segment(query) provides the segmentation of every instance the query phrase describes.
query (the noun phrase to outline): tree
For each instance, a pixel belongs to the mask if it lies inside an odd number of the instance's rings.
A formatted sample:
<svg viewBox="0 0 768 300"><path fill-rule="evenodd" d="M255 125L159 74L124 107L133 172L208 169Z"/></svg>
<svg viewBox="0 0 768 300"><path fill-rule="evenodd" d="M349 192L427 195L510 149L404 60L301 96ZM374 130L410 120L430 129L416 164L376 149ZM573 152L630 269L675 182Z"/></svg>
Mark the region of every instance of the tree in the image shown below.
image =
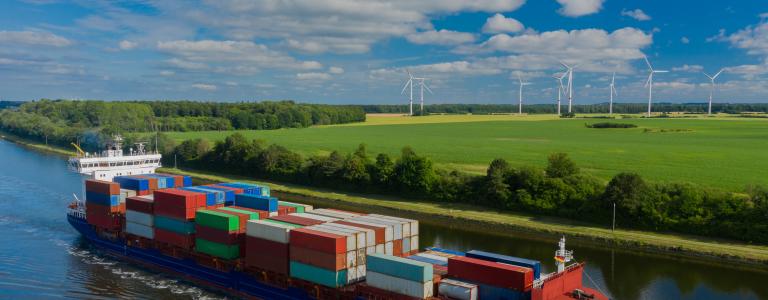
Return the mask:
<svg viewBox="0 0 768 300"><path fill-rule="evenodd" d="M548 165L546 171L547 176L554 178L561 178L575 174L579 173L579 168L575 164L568 156L566 153L552 153L548 158Z"/></svg>
<svg viewBox="0 0 768 300"><path fill-rule="evenodd" d="M508 163L503 159L496 159L491 162L488 168L482 193L484 197L481 202L496 207L502 207L506 206L511 194L509 185L506 181L511 169Z"/></svg>
<svg viewBox="0 0 768 300"><path fill-rule="evenodd" d="M404 147L400 158L396 163L394 167L394 180L398 187L404 192L408 192L424 196L429 192L432 183L436 177L431 160L425 157L419 156L409 147Z"/></svg>
<svg viewBox="0 0 768 300"><path fill-rule="evenodd" d="M373 182L377 184L382 188L390 184L390 181L394 173L394 163L391 158L386 154L382 153L377 155L376 160L372 168L371 174Z"/></svg>
<svg viewBox="0 0 768 300"><path fill-rule="evenodd" d="M366 161L361 157L357 155L349 155L345 160L342 167L341 172L341 177L348 183L354 184L358 189L362 186L366 186L370 181L371 177L367 170L366 165Z"/></svg>

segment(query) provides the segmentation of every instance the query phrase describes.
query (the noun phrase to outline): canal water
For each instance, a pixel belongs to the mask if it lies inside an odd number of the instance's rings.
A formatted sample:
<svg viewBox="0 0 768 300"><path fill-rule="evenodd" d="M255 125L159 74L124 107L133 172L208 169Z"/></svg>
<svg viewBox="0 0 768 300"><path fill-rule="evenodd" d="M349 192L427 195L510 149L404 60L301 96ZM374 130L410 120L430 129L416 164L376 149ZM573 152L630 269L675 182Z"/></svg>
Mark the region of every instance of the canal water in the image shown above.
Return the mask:
<svg viewBox="0 0 768 300"><path fill-rule="evenodd" d="M66 222L65 209L74 193L81 194L82 176L68 172L61 157L28 150L0 139L0 299L86 298L91 299L221 299L227 296L185 283L171 277L110 258L92 250ZM614 299L768 299L768 273L752 269L640 253L571 243L569 247L575 251L576 260L587 262L585 284L599 288ZM544 272L551 272L555 267L553 258L557 240L552 238L534 238L510 235L497 235L424 223L420 229L420 246L432 245L459 250L479 249L540 260L543 264Z"/></svg>

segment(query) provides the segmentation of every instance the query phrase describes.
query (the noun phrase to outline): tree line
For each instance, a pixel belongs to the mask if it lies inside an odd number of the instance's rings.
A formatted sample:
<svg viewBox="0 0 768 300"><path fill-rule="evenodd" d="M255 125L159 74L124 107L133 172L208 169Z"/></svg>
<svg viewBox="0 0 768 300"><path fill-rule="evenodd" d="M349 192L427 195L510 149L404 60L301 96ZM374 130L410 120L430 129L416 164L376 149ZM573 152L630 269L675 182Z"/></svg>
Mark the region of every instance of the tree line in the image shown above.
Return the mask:
<svg viewBox="0 0 768 300"><path fill-rule="evenodd" d="M430 114L485 114L518 113L518 104L433 104L424 106L425 113ZM723 103L713 103L712 108L713 113L724 113L737 114L747 112L759 112L764 113L768 112L768 103L737 103L733 104ZM707 113L707 103L654 103L654 111L661 112L682 112L698 114ZM408 105L360 105L366 113L400 113L404 114L409 112ZM647 111L647 103L614 103L613 112L617 114L632 114L643 113ZM582 104L573 106L573 112L578 113L608 113L609 103L599 103L597 104ZM556 114L556 104L530 104L524 105L523 112L531 114ZM563 105L563 109L567 109L567 105Z"/></svg>
<svg viewBox="0 0 768 300"><path fill-rule="evenodd" d="M336 124L365 121L365 113L360 107L348 106L305 104L298 104L291 101L242 103L227 103L180 101L133 101L111 102L92 100L86 101L52 100L43 99L39 101L25 102L17 106L8 104L11 108L0 110L0 129L13 134L43 142L64 145L74 142L92 141L95 134L105 137L115 133L125 134L140 132L169 131L194 131L213 130L297 128L318 125ZM95 139L96 143L85 143L85 148L98 148L100 139Z"/></svg>
<svg viewBox="0 0 768 300"><path fill-rule="evenodd" d="M191 168L356 192L391 195L451 203L468 203L500 210L518 211L562 217L598 224L609 225L615 203L618 227L677 232L728 238L757 243L768 243L768 189L760 186L747 187L741 194L687 183L649 183L636 173L619 173L607 183L580 171L578 167L565 153L554 153L548 157L548 166L543 169L528 166L513 167L503 159L492 160L484 177L436 168L430 158L418 154L409 147L404 147L399 157L392 157L384 153L371 155L363 144L350 153L332 152L327 155L316 155L305 157L284 147L259 140L248 140L238 133L215 143L202 139L187 140L178 145L163 148L171 150L164 157L167 165L173 165L174 159L182 166Z"/></svg>

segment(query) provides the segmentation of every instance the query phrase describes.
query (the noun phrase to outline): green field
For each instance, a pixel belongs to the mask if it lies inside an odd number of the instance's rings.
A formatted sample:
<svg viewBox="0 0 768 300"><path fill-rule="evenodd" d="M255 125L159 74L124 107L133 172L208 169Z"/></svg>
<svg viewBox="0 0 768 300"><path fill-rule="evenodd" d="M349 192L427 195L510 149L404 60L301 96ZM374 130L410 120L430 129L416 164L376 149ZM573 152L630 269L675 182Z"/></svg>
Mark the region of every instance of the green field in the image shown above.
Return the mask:
<svg viewBox="0 0 768 300"><path fill-rule="evenodd" d="M628 119L612 121L636 124L639 128L625 129L593 129L584 127L585 123L604 122L596 119L556 119L550 116L471 116L436 116L412 118L391 116L372 116L367 123L267 131L239 131L249 138L257 138L288 147L305 155L327 153L333 150L351 152L361 143L366 143L372 153L384 152L396 156L403 146L410 145L420 154L430 156L439 166L475 173L482 173L493 158L504 158L514 165L544 165L548 154L555 152L568 152L582 169L606 180L620 171L633 171L641 174L651 181L684 181L737 190L751 183L768 184L768 120L735 118L651 119ZM201 137L210 140L219 140L233 132L170 132L171 137L177 140Z"/></svg>

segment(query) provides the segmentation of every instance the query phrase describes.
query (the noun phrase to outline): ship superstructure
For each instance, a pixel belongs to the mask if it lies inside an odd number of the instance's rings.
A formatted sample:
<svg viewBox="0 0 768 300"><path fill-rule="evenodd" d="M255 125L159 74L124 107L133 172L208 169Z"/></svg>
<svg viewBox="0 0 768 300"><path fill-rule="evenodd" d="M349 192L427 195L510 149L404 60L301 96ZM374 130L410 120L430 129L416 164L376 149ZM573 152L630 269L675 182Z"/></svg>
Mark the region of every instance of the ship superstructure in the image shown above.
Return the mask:
<svg viewBox="0 0 768 300"><path fill-rule="evenodd" d="M68 165L71 171L90 176L90 178L99 180L110 181L117 176L149 174L155 173L155 170L161 166L161 155L156 151L147 151L144 143L136 143L133 148L129 148L129 153L125 154L123 150L123 138L119 135L114 135L111 140L107 142L104 150L99 153L90 153L82 151L78 148L78 155L68 160Z"/></svg>

